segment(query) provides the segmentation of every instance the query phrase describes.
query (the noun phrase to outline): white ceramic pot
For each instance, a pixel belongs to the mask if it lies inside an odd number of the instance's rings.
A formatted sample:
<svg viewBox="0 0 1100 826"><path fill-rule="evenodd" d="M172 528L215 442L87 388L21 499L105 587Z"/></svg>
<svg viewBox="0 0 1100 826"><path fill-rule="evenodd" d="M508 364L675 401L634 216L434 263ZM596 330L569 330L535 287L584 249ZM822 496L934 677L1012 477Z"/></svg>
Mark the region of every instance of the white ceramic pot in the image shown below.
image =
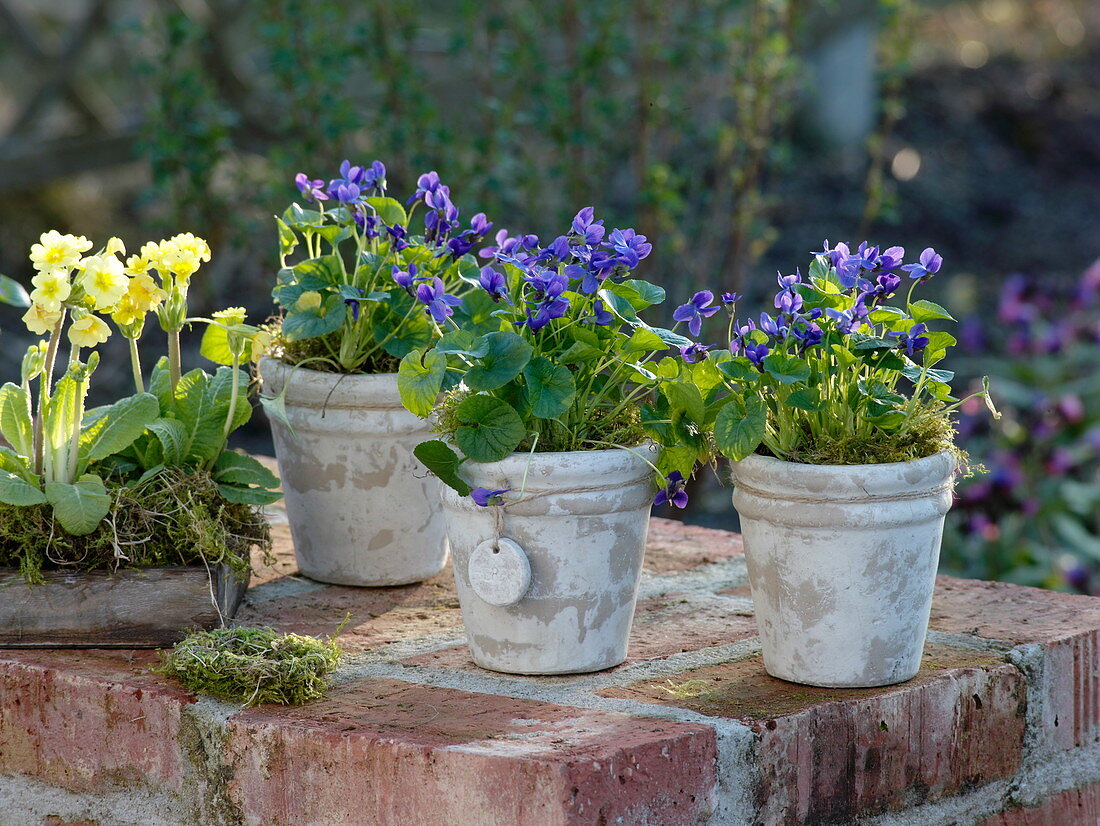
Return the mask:
<svg viewBox="0 0 1100 826"><path fill-rule="evenodd" d="M635 607L653 494L653 470L637 455L620 449L577 452L517 454L495 463L463 463L462 473L473 487L520 490L526 470L524 501L482 508L448 488L442 492L459 599L474 661L485 669L518 674L584 673L609 668L624 662ZM648 448L636 448L640 452L652 461Z"/></svg>
<svg viewBox="0 0 1100 826"><path fill-rule="evenodd" d="M289 378L284 408L294 433L272 417L271 425L298 566L304 575L322 582L359 586L393 586L425 580L439 573L447 562L444 522L439 503L439 482L412 456L415 445L432 437L427 423L402 408L395 374L345 375L293 368L275 359L262 359L260 369L265 395L279 395Z"/></svg>
<svg viewBox="0 0 1100 826"><path fill-rule="evenodd" d="M919 671L930 611L945 515L951 505L956 458L945 452L911 462L845 466L799 464L757 455L733 464L734 504L740 516L750 580L766 670L775 677L804 684L829 687L868 687L893 684L910 679Z"/></svg>

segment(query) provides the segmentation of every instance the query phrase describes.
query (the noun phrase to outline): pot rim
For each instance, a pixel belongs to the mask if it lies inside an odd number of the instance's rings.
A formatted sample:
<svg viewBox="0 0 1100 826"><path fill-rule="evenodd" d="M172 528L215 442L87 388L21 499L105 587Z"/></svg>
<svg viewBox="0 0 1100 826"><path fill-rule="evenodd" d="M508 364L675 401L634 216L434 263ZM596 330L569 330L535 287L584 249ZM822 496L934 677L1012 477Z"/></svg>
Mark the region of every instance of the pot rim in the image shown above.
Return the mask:
<svg viewBox="0 0 1100 826"><path fill-rule="evenodd" d="M471 487L486 487L492 489L518 489L526 475L526 493L539 499L578 496L585 497L601 490L624 491L638 485L645 486L647 496L655 473L647 462L655 458L652 454L644 460L636 453L655 452L656 447L649 442L631 449L609 448L587 451L570 451L537 453L517 452L495 462L464 462L459 473ZM443 494L445 503L465 501L469 497L460 497L451 488L445 488ZM510 504L510 513L517 513L537 506L531 502ZM544 502L536 507L546 507Z"/></svg>
<svg viewBox="0 0 1100 826"><path fill-rule="evenodd" d="M748 492L771 494L770 498L782 498L787 494L800 498L807 496L816 501L827 502L907 497L926 494L952 485L958 462L956 454L948 449L932 455L904 462L846 465L819 465L791 462L773 457L755 454L731 465L734 486Z"/></svg>
<svg viewBox="0 0 1100 826"><path fill-rule="evenodd" d="M357 409L366 408L383 409L404 408L398 390L396 373L336 373L314 370L307 366L296 366L270 356L263 356L258 365L258 372L262 382L277 393L286 388L287 404L328 409Z"/></svg>
<svg viewBox="0 0 1100 826"><path fill-rule="evenodd" d="M648 440L636 445L618 445L613 447L588 450L560 451L515 451L502 459L494 462L476 462L469 460L472 464L488 465L533 457L577 457L598 455L627 454L637 457L632 451L643 451L647 449L654 450L656 445Z"/></svg>

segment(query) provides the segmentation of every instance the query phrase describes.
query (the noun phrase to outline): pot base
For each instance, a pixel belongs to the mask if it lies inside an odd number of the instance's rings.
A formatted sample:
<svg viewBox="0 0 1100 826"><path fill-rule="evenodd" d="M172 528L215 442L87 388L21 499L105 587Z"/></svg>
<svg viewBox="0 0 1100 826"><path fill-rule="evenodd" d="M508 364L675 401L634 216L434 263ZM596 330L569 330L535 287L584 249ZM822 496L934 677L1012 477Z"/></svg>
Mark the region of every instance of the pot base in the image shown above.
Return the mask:
<svg viewBox="0 0 1100 826"><path fill-rule="evenodd" d="M510 666L506 667L481 660L471 651L471 658L475 665L481 668L495 673L525 676L564 676L597 673L612 669L622 664L626 660L625 656L617 661L602 665L577 669L570 669L554 670L550 669L526 670Z"/></svg>
<svg viewBox="0 0 1100 826"><path fill-rule="evenodd" d="M805 679L801 679L776 673L767 667L765 662L765 671L772 677L796 685L801 685L819 688L834 689L869 689L902 684L916 677L919 670L906 677L879 681L840 682L834 681L813 681Z"/></svg>

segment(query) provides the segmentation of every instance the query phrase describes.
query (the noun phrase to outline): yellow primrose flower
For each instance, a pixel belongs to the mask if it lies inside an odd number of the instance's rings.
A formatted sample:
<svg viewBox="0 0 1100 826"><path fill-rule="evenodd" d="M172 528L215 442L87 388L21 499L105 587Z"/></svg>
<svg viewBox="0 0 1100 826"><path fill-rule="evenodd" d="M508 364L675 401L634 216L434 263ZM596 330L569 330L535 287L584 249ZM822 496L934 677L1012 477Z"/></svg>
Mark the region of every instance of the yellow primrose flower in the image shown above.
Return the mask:
<svg viewBox="0 0 1100 826"><path fill-rule="evenodd" d="M305 311L320 308L322 301L321 293L314 291L306 291L299 297L294 306L296 311Z"/></svg>
<svg viewBox="0 0 1100 826"><path fill-rule="evenodd" d="M38 335L44 335L52 331L61 315L60 309L53 310L34 302L22 318L29 331Z"/></svg>
<svg viewBox="0 0 1100 826"><path fill-rule="evenodd" d="M261 359L273 342L273 338L272 334L265 330L259 330L250 338L250 361L258 364Z"/></svg>
<svg viewBox="0 0 1100 826"><path fill-rule="evenodd" d="M205 240L197 237L190 233L182 233L160 244L161 256L164 266L176 276L185 282L198 270L201 262L208 262L210 258L210 250Z"/></svg>
<svg viewBox="0 0 1100 826"><path fill-rule="evenodd" d="M126 261L126 270L129 275L134 276L146 273L152 264L149 259L140 255L132 255Z"/></svg>
<svg viewBox="0 0 1100 826"><path fill-rule="evenodd" d="M227 326L244 323L246 319L246 309L242 307L232 307L213 312L213 319Z"/></svg>
<svg viewBox="0 0 1100 826"><path fill-rule="evenodd" d="M75 347L93 347L100 343L105 342L111 333L106 323L96 316L90 313L73 322L68 331L69 340Z"/></svg>
<svg viewBox="0 0 1100 826"><path fill-rule="evenodd" d="M146 262L145 269L151 267L157 270L163 274L168 271L167 263L163 260L166 253L170 252L167 242L146 242L140 249L139 254L141 259Z"/></svg>
<svg viewBox="0 0 1100 826"><path fill-rule="evenodd" d="M39 243L33 244L30 251L30 258L35 269L41 271L75 266L80 260L81 254L91 249L93 243L84 237L58 233L55 229L41 235Z"/></svg>
<svg viewBox="0 0 1100 826"><path fill-rule="evenodd" d="M120 254L125 255L125 246L121 239L116 237L112 237L108 240L104 254L107 255L115 255Z"/></svg>
<svg viewBox="0 0 1100 826"><path fill-rule="evenodd" d="M130 279L125 297L145 312L158 306L168 297L167 292L160 288L152 277L142 272Z"/></svg>
<svg viewBox="0 0 1100 826"><path fill-rule="evenodd" d="M126 293L120 298L112 314L112 319L119 325L123 327L129 327L142 320L148 311L157 307L167 298L167 293L156 285L156 281L146 273L139 273L130 280Z"/></svg>
<svg viewBox="0 0 1100 826"><path fill-rule="evenodd" d="M211 259L211 252L207 242L203 239L194 235L193 233L182 233L174 236L170 239L170 243L174 245L180 253L197 259L203 262L209 262Z"/></svg>
<svg viewBox="0 0 1100 826"><path fill-rule="evenodd" d="M94 299L96 310L103 310L115 306L130 285L121 261L111 253L98 256L90 256L82 262L84 271L81 284L88 295Z"/></svg>
<svg viewBox="0 0 1100 826"><path fill-rule="evenodd" d="M37 273L32 278L32 283L35 288L30 294L31 301L52 312L59 311L62 303L70 296L71 286L67 272L61 269L52 269Z"/></svg>
<svg viewBox="0 0 1100 826"><path fill-rule="evenodd" d="M127 293L121 298L111 314L111 319L122 328L127 328L122 331L130 337L136 337L130 334L129 329L144 318L146 310L137 306Z"/></svg>

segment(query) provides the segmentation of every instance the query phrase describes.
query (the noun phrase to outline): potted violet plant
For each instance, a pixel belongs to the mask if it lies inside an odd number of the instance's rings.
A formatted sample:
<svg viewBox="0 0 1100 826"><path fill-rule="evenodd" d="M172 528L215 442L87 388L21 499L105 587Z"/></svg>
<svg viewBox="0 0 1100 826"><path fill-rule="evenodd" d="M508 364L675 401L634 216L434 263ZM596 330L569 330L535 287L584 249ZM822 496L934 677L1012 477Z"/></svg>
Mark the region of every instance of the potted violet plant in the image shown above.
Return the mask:
<svg viewBox="0 0 1100 826"><path fill-rule="evenodd" d="M191 277L211 255L205 241L188 233L144 247L122 263L122 242L114 238L92 255L88 239L51 231L30 249L35 275L23 323L43 340L27 349L19 381L0 386L0 431L8 445L0 447L0 576L5 596L0 602L0 645L13 647L83 645L136 647L172 643L190 626L211 627L234 613L247 585L252 547L270 547L268 527L260 506L276 500L278 480L255 459L225 449L229 435L250 418L245 371L235 368L181 372L179 335L187 319L187 292ZM113 333L109 321L128 342L135 392L103 407L86 408L89 385L101 358L97 349ZM138 341L151 311L167 335L167 351L144 382ZM249 350L257 329L235 322L227 340L240 357Z"/></svg>
<svg viewBox="0 0 1100 826"><path fill-rule="evenodd" d="M277 221L282 266L273 295L282 310L269 353L260 363L264 404L271 422L297 560L302 573L318 581L357 586L393 586L426 580L442 571L448 556L437 483L413 457L413 447L429 433L427 424L403 409L397 387L399 361L415 348L430 346L438 336L438 324L453 314L469 329L484 328L494 307L487 295L463 303L458 299L477 282L478 267L472 253L492 226L479 212L464 230L448 189L434 171L420 176L415 194L404 205L386 195L385 167L377 161L367 167L343 163L338 177L327 184L300 174L296 181L309 210L294 203ZM424 207L422 234L413 235L411 222L418 207Z"/></svg>
<svg viewBox="0 0 1100 826"><path fill-rule="evenodd" d="M398 384L405 406L420 417L433 417L439 438L419 444L415 455L447 485L442 495L459 599L474 661L484 668L510 673L549 674L590 672L616 666L626 658L656 478L665 482L658 498L684 505L684 481L709 453L706 406L695 380L698 350L687 337L643 323L637 313L664 300L664 290L632 275L652 249L646 238L629 229L607 232L590 207L578 213L569 232L542 248L535 237L499 238L493 262L479 271L479 293L496 303L489 332L452 316L442 321L435 344L409 352L400 364Z"/></svg>
<svg viewBox="0 0 1100 826"><path fill-rule="evenodd" d="M780 276L774 316L764 313L743 323L734 319L736 295L721 297L728 311L730 349L708 352L708 359L725 384L712 430L716 448L733 461L734 503L740 516L766 671L784 680L826 687L870 687L907 681L918 672L928 623L945 513L951 505L955 477L965 465L965 455L954 443L953 415L963 402L951 396L952 373L938 366L955 340L949 333L930 329L929 323L954 320L944 308L929 300L913 300L914 289L938 273L943 259L928 247L914 264L903 265L903 248L832 246L827 243L811 264L807 275ZM979 393L996 416L985 382Z"/></svg>

